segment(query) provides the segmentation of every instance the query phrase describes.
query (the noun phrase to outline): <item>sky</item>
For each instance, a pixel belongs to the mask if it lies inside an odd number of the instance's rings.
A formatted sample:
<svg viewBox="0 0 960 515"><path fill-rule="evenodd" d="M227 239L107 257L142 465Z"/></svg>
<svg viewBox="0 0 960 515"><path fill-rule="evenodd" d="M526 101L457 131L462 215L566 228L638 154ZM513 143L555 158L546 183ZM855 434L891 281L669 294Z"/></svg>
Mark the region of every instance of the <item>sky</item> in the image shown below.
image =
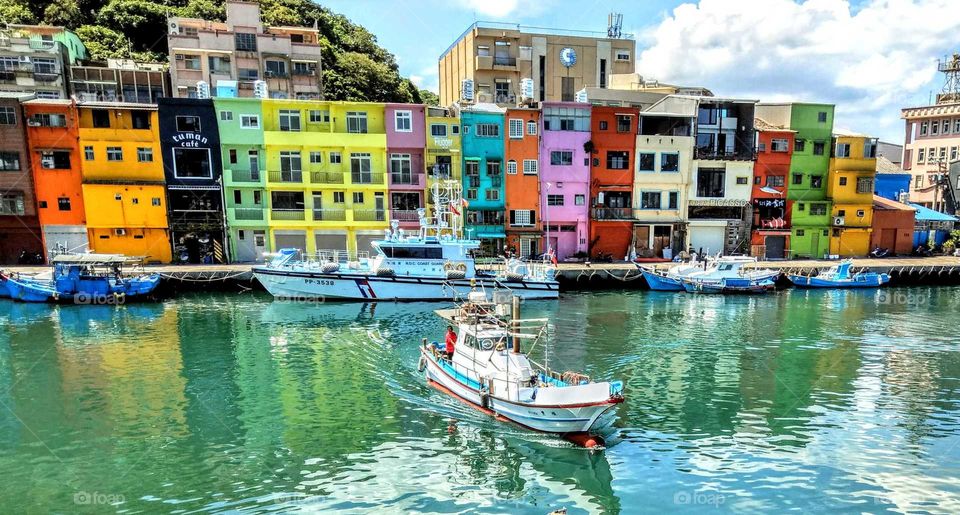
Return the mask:
<svg viewBox="0 0 960 515"><path fill-rule="evenodd" d="M831 103L837 105L835 126L880 137L884 141L902 144L904 130L900 108L925 104L943 87L943 75L937 71L937 60L960 50L960 0L702 0L685 2L666 0L525 0L327 0L320 3L366 27L397 59L402 73L423 88L437 91L437 59L473 21L500 21L538 27L605 31L609 11L622 12L624 31L635 35L637 42L637 73L666 83L706 87L718 95L769 101L799 101Z"/></svg>

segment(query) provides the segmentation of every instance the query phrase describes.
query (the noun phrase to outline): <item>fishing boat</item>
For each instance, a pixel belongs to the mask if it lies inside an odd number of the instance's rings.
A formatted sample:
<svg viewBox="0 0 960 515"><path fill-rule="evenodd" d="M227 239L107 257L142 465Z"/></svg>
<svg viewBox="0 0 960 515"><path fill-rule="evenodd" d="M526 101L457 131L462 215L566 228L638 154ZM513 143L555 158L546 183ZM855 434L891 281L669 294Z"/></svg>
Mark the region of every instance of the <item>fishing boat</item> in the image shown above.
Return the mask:
<svg viewBox="0 0 960 515"><path fill-rule="evenodd" d="M106 254L65 254L55 256L51 259L52 269L52 278L48 280L4 275L2 280L12 299L25 302L51 302L81 304L118 304L133 300L138 300L150 295L159 284L160 278L159 274L124 275L123 267L140 263L139 259L120 255Z"/></svg>
<svg viewBox="0 0 960 515"><path fill-rule="evenodd" d="M748 263L756 262L755 258L743 256L725 256L719 258L705 270L691 273L679 279L685 291L692 293L762 293L775 289L775 280L782 273L778 270L760 269L747 269L743 266Z"/></svg>
<svg viewBox="0 0 960 515"><path fill-rule="evenodd" d="M529 429L556 434L586 446L596 445L601 439L593 433L609 425L613 419L613 409L624 400L622 381L593 381L588 376L573 372L558 372L549 368L548 363L540 364L532 360L527 352L542 342L546 357L551 343L547 339L547 319L521 319L519 313L520 297L512 296L512 307L496 294L492 298L484 291L473 291L453 309L438 310L437 314L459 330L452 358L447 357L436 342L429 344L425 338L420 349L419 370L424 373L428 384L499 419L513 422ZM521 350L521 341L528 341L528 351Z"/></svg>
<svg viewBox="0 0 960 515"><path fill-rule="evenodd" d="M7 281L10 278L23 282L29 282L50 283L53 275L49 272L44 272L37 274L33 274L18 272L14 272L0 271L0 298L10 298L11 296Z"/></svg>
<svg viewBox="0 0 960 515"><path fill-rule="evenodd" d="M356 300L368 301L387 300L448 300L458 295L464 295L476 287L489 291L500 290L528 299L550 299L559 297L559 286L555 278L555 268L549 261L529 262L516 259L505 260L501 270L492 272L477 270L474 253L481 246L478 240L464 238L462 210L466 204L461 197L462 187L458 181L439 181L433 186L434 215L429 218L424 208L418 210L420 226L418 232L408 235L394 220L382 239L371 242L373 256L342 263L337 252L322 253L315 258L304 257L297 249L281 249L269 264L253 268L254 277L276 298Z"/></svg>
<svg viewBox="0 0 960 515"><path fill-rule="evenodd" d="M852 273L852 260L845 260L814 276L808 276L789 274L788 279L796 286L804 288L873 288L882 286L890 281L889 274L866 271Z"/></svg>
<svg viewBox="0 0 960 515"><path fill-rule="evenodd" d="M684 291L681 278L693 273L704 270L704 266L697 263L690 263L673 266L665 270L649 267L639 267L643 276L651 290L658 291Z"/></svg>

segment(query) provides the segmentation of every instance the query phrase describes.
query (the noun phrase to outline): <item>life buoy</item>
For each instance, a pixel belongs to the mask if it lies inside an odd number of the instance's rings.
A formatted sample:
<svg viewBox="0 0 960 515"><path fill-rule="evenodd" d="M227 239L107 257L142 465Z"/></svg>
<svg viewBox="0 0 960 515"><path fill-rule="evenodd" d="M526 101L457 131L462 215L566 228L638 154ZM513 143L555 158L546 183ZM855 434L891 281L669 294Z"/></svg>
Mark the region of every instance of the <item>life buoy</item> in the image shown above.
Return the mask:
<svg viewBox="0 0 960 515"><path fill-rule="evenodd" d="M418 364L418 370L419 372L423 372L425 370L426 366L427 365L425 356L421 355Z"/></svg>
<svg viewBox="0 0 960 515"><path fill-rule="evenodd" d="M466 272L467 267L466 266L464 263L458 263L456 266L456 270L460 272Z"/></svg>
<svg viewBox="0 0 960 515"><path fill-rule="evenodd" d="M480 342L482 350L490 350L494 348L494 344L493 340L488 338L489 339L484 339Z"/></svg>

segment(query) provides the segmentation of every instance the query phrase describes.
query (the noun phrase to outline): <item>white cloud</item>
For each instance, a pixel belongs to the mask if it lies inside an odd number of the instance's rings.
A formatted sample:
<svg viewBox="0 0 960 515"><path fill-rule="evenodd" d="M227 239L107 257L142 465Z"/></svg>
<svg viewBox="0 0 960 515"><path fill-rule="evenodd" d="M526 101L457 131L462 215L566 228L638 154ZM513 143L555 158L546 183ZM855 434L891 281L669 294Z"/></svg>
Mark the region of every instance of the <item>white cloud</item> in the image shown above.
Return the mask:
<svg viewBox="0 0 960 515"><path fill-rule="evenodd" d="M516 10L519 5L519 0L460 0L460 3L465 7L475 12L479 15L484 15L489 17L500 18L510 15Z"/></svg>
<svg viewBox="0 0 960 515"><path fill-rule="evenodd" d="M697 4L681 4L643 35L639 45L647 46L638 57L638 73L666 82L707 87L718 94L770 100L800 100L836 103L838 124L896 142L903 137L899 108L924 102L936 76L936 59L960 46L960 6L952 0L874 0L854 10L847 0L807 0L800 3L789 0L702 0Z"/></svg>

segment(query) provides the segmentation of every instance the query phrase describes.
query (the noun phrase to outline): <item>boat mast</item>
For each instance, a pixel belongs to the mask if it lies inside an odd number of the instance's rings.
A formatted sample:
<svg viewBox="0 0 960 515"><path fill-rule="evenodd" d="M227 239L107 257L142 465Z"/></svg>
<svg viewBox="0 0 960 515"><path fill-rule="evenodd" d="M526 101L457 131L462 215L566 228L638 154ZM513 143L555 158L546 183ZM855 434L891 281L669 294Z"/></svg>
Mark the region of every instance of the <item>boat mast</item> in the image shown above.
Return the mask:
<svg viewBox="0 0 960 515"><path fill-rule="evenodd" d="M432 185L433 216L428 219L421 214L421 236L425 236L430 232L439 238L444 234L448 234L457 240L463 239L463 233L465 209L462 193L462 185L459 181L449 180L439 180Z"/></svg>
<svg viewBox="0 0 960 515"><path fill-rule="evenodd" d="M512 352L516 354L520 353L520 339L519 335L520 313L520 297L516 295L512 296L512 318L510 326L513 332L512 339Z"/></svg>

